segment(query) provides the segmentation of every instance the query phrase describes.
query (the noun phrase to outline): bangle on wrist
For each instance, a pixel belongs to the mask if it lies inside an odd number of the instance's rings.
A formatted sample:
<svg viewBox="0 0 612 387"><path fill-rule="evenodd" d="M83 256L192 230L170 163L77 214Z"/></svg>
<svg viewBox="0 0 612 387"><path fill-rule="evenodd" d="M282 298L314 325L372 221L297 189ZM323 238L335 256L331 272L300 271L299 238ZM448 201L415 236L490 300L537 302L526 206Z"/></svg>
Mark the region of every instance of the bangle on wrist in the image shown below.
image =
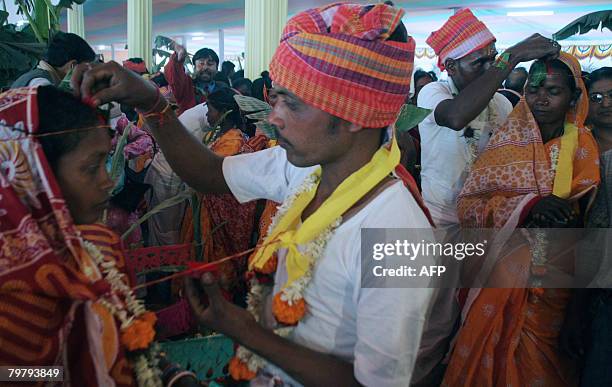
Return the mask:
<svg viewBox="0 0 612 387"><path fill-rule="evenodd" d="M155 102L149 110L135 109L139 112L138 113L142 114L146 116L148 114L153 113L157 110L156 109L162 100L162 96L160 91L159 88L156 88L156 98Z"/></svg>
<svg viewBox="0 0 612 387"><path fill-rule="evenodd" d="M506 51L499 55L495 61L494 66L500 69L505 70L510 67L512 67L512 64L510 63L511 53L508 51Z"/></svg>
<svg viewBox="0 0 612 387"><path fill-rule="evenodd" d="M184 370L186 371L184 371L180 372L173 376L169 381L167 385L167 387L172 387L174 383L175 383L180 379L183 377L188 376L190 376L197 380L197 377L193 372Z"/></svg>

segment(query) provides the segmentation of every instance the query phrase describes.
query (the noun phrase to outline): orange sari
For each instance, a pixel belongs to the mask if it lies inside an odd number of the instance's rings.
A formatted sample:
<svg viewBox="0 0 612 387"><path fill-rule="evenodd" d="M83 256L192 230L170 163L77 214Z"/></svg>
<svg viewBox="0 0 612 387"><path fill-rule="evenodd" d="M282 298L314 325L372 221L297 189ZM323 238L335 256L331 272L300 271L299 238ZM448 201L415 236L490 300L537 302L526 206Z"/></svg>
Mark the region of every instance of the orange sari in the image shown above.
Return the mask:
<svg viewBox="0 0 612 387"><path fill-rule="evenodd" d="M515 108L504 125L494 133L486 149L475 163L459 198L458 206L461 223L465 227L487 227L513 230L519 227L535 200L553 193L577 204L578 199L593 192L599 181L598 148L590 132L583 127L588 107L585 88L580 77L580 66L575 58L563 53L560 58L572 71L582 94L577 106L568 113L565 121L577 127L577 138L574 142L575 148L565 152L570 154L569 165L559 160L556 174L551 167L551 149L568 146L568 133L543 145L538 126L524 99ZM525 284L514 283L505 288L471 289L462 317L462 325L457 336L442 386L568 386L577 384L576 365L559 353L557 342L571 292L569 289L527 289ZM510 273L510 262L530 269L532 254L527 246L522 246L496 263L489 278L489 283L508 284L518 275ZM567 175L569 179L560 179L561 174ZM567 189L560 190L562 184L567 184Z"/></svg>

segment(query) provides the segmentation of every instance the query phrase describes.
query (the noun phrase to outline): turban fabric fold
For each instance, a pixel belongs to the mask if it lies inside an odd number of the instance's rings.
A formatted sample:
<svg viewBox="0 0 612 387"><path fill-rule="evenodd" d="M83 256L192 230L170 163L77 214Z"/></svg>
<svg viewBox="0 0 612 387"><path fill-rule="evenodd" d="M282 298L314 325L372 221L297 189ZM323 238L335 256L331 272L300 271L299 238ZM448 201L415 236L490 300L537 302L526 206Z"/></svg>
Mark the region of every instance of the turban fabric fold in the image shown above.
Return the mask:
<svg viewBox="0 0 612 387"><path fill-rule="evenodd" d="M459 11L449 18L449 20L438 30L431 33L426 42L434 51L438 58L438 66L441 70L445 69L444 62L448 59L459 59L496 41L496 39L484 23L478 20L470 10L466 8Z"/></svg>
<svg viewBox="0 0 612 387"><path fill-rule="evenodd" d="M369 5L345 4L333 4L325 7L304 11L289 20L283 32L280 44L270 64L270 73L273 81L296 95L308 104L350 122L369 128L385 127L393 123L410 90L410 82L413 66L415 43L410 36L407 43L387 40L401 23L403 10L383 4Z"/></svg>

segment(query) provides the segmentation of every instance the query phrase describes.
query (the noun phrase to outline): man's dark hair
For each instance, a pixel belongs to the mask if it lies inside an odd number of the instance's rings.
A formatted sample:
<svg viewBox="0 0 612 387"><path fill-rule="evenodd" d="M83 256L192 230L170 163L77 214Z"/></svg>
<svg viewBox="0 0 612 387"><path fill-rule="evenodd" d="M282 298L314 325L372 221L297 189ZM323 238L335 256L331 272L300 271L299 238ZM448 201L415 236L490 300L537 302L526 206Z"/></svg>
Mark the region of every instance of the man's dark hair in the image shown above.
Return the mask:
<svg viewBox="0 0 612 387"><path fill-rule="evenodd" d="M57 32L50 41L42 59L54 67L61 67L71 60L75 60L79 63L87 62L91 62L96 59L96 55L93 49L89 46L87 42L77 35L72 33Z"/></svg>
<svg viewBox="0 0 612 387"><path fill-rule="evenodd" d="M224 61L221 66L221 72L223 73L227 76L229 76L230 72L235 69L235 64L229 61Z"/></svg>
<svg viewBox="0 0 612 387"><path fill-rule="evenodd" d="M599 69L592 72L585 77L586 79L586 84L587 90L591 88L592 84L598 81L606 79L612 79L612 67L603 67Z"/></svg>
<svg viewBox="0 0 612 387"><path fill-rule="evenodd" d="M513 69L504 82L504 87L522 94L527 80L528 74L526 69L522 67L517 68Z"/></svg>
<svg viewBox="0 0 612 387"><path fill-rule="evenodd" d="M425 77L429 77L432 81L435 81L432 77L430 73L420 69L419 69L415 71L413 77L413 83L416 87L417 82L421 79Z"/></svg>
<svg viewBox="0 0 612 387"><path fill-rule="evenodd" d="M219 64L219 58L215 51L209 48L202 48L195 53L193 57L193 63L195 64L196 61L202 59L212 59L215 63L216 61L217 67Z"/></svg>
<svg viewBox="0 0 612 387"><path fill-rule="evenodd" d="M221 113L231 110L231 113L224 119L230 120L235 128L242 130L244 125L239 106L235 100L234 97L237 93L233 90L227 87L223 87L210 94L207 98L207 104L213 107Z"/></svg>
<svg viewBox="0 0 612 387"><path fill-rule="evenodd" d="M135 64L143 63L145 61L142 58L138 57L133 57L135 58L130 58L126 60L129 62L131 62Z"/></svg>
<svg viewBox="0 0 612 387"><path fill-rule="evenodd" d="M241 78L233 81L232 85L234 89L238 89L242 87L246 87L248 90L248 96L250 96L252 92L253 83L247 78Z"/></svg>
<svg viewBox="0 0 612 387"><path fill-rule="evenodd" d="M156 84L157 86L161 88L161 87L168 86L169 84L164 74L165 73L159 73L155 74L150 80Z"/></svg>
<svg viewBox="0 0 612 387"><path fill-rule="evenodd" d="M238 79L244 78L244 70L242 69L237 71L231 76L231 80L234 81Z"/></svg>
<svg viewBox="0 0 612 387"><path fill-rule="evenodd" d="M102 123L96 110L84 104L74 96L51 86L40 86L38 90L38 99L39 129L40 133L51 133L68 130L94 127ZM42 148L52 169L56 172L58 163L61 157L75 149L83 138L88 135L90 131L84 130L65 134L40 137Z"/></svg>

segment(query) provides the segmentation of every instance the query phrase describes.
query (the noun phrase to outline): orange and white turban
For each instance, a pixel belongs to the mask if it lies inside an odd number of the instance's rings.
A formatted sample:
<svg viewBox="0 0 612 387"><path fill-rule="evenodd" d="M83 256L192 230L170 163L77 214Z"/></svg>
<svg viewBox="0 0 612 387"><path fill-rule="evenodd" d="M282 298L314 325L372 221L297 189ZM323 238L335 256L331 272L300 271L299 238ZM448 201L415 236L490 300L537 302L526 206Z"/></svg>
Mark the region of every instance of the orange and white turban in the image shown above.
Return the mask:
<svg viewBox="0 0 612 387"><path fill-rule="evenodd" d="M413 65L415 44L412 38L408 36L408 42L397 42L387 40L400 24L404 11L384 4L366 5L344 3L330 5L320 8L307 10L298 14L289 20L283 32L280 44L270 64L270 74L273 81L296 95L308 104L350 122L369 128L385 127L393 123L409 92Z"/></svg>
<svg viewBox="0 0 612 387"><path fill-rule="evenodd" d="M459 11L451 17L439 30L435 31L427 38L426 42L434 51L438 58L438 66L441 70L445 69L444 62L448 59L459 59L496 41L496 39L484 23L478 20L470 10L466 8Z"/></svg>

